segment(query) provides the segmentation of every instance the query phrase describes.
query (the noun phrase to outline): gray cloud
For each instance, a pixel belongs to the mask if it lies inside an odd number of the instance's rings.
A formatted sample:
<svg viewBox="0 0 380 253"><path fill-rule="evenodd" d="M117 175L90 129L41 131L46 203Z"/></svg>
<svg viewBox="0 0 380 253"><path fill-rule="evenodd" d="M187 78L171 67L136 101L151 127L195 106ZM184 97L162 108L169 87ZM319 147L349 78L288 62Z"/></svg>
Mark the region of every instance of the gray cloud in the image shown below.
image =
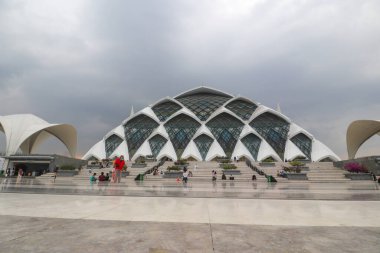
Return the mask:
<svg viewBox="0 0 380 253"><path fill-rule="evenodd" d="M350 121L362 118L378 119L380 68L380 3L376 1L263 1L99 1L9 1L0 1L0 102L0 115L19 113L33 113L51 122L62 122L74 124L78 128L79 140L79 150L82 155L107 132L128 116L132 104L137 110L165 96L173 96L185 90L201 85L205 85L248 97L274 108L279 102L284 113L333 149L339 155L345 158L345 131ZM362 153L372 153L377 142L372 142ZM54 149L62 153L62 145Z"/></svg>

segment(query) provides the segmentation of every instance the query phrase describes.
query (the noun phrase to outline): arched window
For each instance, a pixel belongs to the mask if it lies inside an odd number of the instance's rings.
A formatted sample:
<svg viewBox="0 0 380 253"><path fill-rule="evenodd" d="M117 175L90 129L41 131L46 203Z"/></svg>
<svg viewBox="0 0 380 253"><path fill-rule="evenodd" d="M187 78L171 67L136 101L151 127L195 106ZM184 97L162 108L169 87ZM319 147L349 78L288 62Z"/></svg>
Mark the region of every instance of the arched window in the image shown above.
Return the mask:
<svg viewBox="0 0 380 253"><path fill-rule="evenodd" d="M258 106L253 103L244 100L238 99L231 102L226 105L226 108L232 111L233 112L243 120L249 120L254 111L255 111L257 107Z"/></svg>
<svg viewBox="0 0 380 253"><path fill-rule="evenodd" d="M255 160L257 161L257 158L261 142L261 140L259 137L252 133L250 133L241 139L241 141L246 147L249 151L254 159Z"/></svg>
<svg viewBox="0 0 380 253"><path fill-rule="evenodd" d="M208 152L214 140L210 137L204 134L202 134L194 139L194 141L202 157L203 162L206 158Z"/></svg>
<svg viewBox="0 0 380 253"><path fill-rule="evenodd" d="M230 99L230 97L208 93L196 93L198 94L194 94L182 97L176 99L189 109L202 121L206 121L212 113L220 107L226 102Z"/></svg>
<svg viewBox="0 0 380 253"><path fill-rule="evenodd" d="M194 135L199 128L201 124L189 116L184 114L180 114L175 117L169 120L164 126L174 147L177 154L178 158L180 158L187 145L188 145Z"/></svg>
<svg viewBox="0 0 380 253"><path fill-rule="evenodd" d="M156 158L159 153L165 144L166 144L167 140L167 139L162 136L158 134L154 136L149 140L150 147L152 151L152 155Z"/></svg>
<svg viewBox="0 0 380 253"><path fill-rule="evenodd" d="M250 126L256 130L270 145L277 153L284 160L284 155L287 137L289 130L289 123L285 120L274 114L269 112L267 112L260 115L254 119L250 122Z"/></svg>
<svg viewBox="0 0 380 253"><path fill-rule="evenodd" d="M311 159L312 145L312 140L304 134L303 133L299 133L291 138L290 140L303 152L308 159Z"/></svg>
<svg viewBox="0 0 380 253"><path fill-rule="evenodd" d="M209 121L206 125L210 130L216 139L223 149L227 157L231 157L233 151L244 125L241 121L231 115L227 113L221 113Z"/></svg>
<svg viewBox="0 0 380 253"><path fill-rule="evenodd" d="M126 140L127 142L128 148L130 155L131 160L133 156L138 149L150 135L159 124L148 116L142 114L142 115L137 116L129 121L124 125L125 135Z"/></svg>
<svg viewBox="0 0 380 253"><path fill-rule="evenodd" d="M161 122L163 122L176 112L180 110L181 108L181 106L171 101L166 101L152 107L152 109Z"/></svg>
<svg viewBox="0 0 380 253"><path fill-rule="evenodd" d="M122 142L124 140L118 136L114 134L113 134L105 140L105 145L106 157L108 158L116 149Z"/></svg>

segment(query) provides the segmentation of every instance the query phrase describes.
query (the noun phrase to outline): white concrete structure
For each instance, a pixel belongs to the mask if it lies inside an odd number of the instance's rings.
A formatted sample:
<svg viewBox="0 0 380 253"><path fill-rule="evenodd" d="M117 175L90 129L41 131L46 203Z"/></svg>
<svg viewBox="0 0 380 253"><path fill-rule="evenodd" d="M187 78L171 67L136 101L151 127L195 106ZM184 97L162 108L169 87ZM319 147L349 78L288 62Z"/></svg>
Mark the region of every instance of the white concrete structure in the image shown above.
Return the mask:
<svg viewBox="0 0 380 253"><path fill-rule="evenodd" d="M0 116L0 131L4 133L6 141L5 154L7 156L13 155L21 152L23 154L30 154L44 141L49 137L53 136L60 140L67 148L71 156L75 157L77 146L77 135L76 130L72 125L64 124L51 124L32 114L19 114L17 115Z"/></svg>
<svg viewBox="0 0 380 253"><path fill-rule="evenodd" d="M155 103L131 115L119 126L105 135L103 139L95 145L84 155L83 159L99 159L111 158L115 155L123 155L133 161L141 156L151 155L159 159L166 157L175 160L182 158L192 158L196 160L210 161L218 157L243 157L255 161L260 161L270 158L277 161L290 160L301 158L317 161L326 159L332 161L340 160L338 156L308 132L293 122L279 111L274 110L244 97L236 96L217 90L202 86L185 92L172 98L168 97L161 99Z"/></svg>
<svg viewBox="0 0 380 253"><path fill-rule="evenodd" d="M348 126L346 137L348 155L349 159L354 159L357 152L361 145L368 140L368 139L377 134L380 134L380 120L358 120L353 122Z"/></svg>

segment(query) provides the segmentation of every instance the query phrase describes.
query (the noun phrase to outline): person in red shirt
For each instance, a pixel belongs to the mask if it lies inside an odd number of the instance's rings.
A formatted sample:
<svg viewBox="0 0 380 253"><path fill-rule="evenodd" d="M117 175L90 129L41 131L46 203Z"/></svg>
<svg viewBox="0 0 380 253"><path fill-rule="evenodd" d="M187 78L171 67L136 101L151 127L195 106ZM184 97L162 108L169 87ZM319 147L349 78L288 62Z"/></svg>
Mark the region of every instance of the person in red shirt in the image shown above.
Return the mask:
<svg viewBox="0 0 380 253"><path fill-rule="evenodd" d="M114 161L115 177L116 180L115 181L116 183L120 183L121 179L121 174L123 169L125 165L124 157L122 154L120 157L116 158L115 163Z"/></svg>

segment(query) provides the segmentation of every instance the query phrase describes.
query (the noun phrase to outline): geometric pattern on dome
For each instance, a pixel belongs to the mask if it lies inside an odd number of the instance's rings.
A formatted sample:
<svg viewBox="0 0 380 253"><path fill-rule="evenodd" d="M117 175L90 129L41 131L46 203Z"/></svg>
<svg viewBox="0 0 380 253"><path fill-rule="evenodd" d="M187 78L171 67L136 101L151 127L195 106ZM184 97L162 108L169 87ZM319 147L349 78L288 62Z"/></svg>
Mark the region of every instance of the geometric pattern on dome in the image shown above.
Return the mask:
<svg viewBox="0 0 380 253"><path fill-rule="evenodd" d="M287 137L289 130L289 123L283 119L269 112L267 112L260 115L251 121L249 125L257 131L269 144L277 153L281 159L284 159L284 155Z"/></svg>
<svg viewBox="0 0 380 253"><path fill-rule="evenodd" d="M205 161L205 159L210 148L214 140L210 137L204 134L202 134L194 139L194 141L202 157L202 160Z"/></svg>
<svg viewBox="0 0 380 253"><path fill-rule="evenodd" d="M130 157L131 160L133 156L138 149L150 135L158 126L159 124L148 116L142 114L138 116L127 122L124 126L125 137L126 139Z"/></svg>
<svg viewBox="0 0 380 253"><path fill-rule="evenodd" d="M149 143L152 153L152 155L156 158L159 153L165 144L166 144L167 140L167 139L162 136L158 134L149 139Z"/></svg>
<svg viewBox="0 0 380 253"><path fill-rule="evenodd" d="M181 106L175 103L170 101L166 101L166 102L161 103L152 107L152 109L161 122L163 122L173 114L178 111L182 108Z"/></svg>
<svg viewBox="0 0 380 253"><path fill-rule="evenodd" d="M254 159L256 162L261 142L261 140L259 137L252 133L248 134L248 135L241 139L241 141L249 151Z"/></svg>
<svg viewBox="0 0 380 253"><path fill-rule="evenodd" d="M255 110L256 110L257 107L258 106L253 103L238 99L236 100L235 100L226 105L226 108L230 110L240 117L243 120L249 120L249 119Z"/></svg>
<svg viewBox="0 0 380 253"><path fill-rule="evenodd" d="M299 133L291 138L290 140L303 152L308 159L311 159L312 145L312 140L304 134L303 133Z"/></svg>
<svg viewBox="0 0 380 253"><path fill-rule="evenodd" d="M122 143L123 139L118 136L114 134L113 134L105 140L105 146L106 156L107 158L115 151L118 146Z"/></svg>
<svg viewBox="0 0 380 253"><path fill-rule="evenodd" d="M176 99L189 109L202 121L206 121L212 113L220 107L227 101L231 98L230 97L219 95L207 93L199 93L191 95L190 95L178 98Z"/></svg>
<svg viewBox="0 0 380 253"><path fill-rule="evenodd" d="M182 154L196 132L199 128L201 124L189 116L183 114L179 114L164 124L164 126L167 132L175 150L178 158L180 158Z"/></svg>
<svg viewBox="0 0 380 253"><path fill-rule="evenodd" d="M233 151L235 147L239 137L244 125L241 121L227 113L221 113L209 121L206 125L210 130L216 139L223 149L227 157L231 157Z"/></svg>

